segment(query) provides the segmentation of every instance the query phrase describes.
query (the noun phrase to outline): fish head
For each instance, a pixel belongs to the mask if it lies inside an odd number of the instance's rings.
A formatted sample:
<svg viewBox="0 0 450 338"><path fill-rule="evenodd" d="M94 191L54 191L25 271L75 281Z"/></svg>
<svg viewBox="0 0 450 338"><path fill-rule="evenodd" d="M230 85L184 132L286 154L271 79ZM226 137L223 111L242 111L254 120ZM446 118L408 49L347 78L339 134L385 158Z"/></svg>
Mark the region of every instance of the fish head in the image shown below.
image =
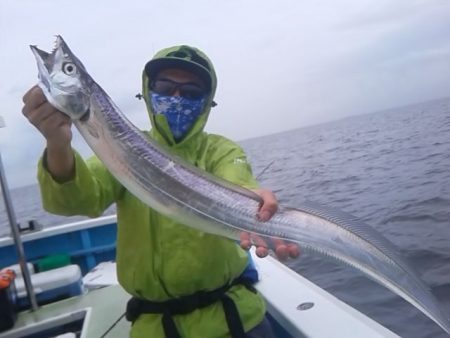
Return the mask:
<svg viewBox="0 0 450 338"><path fill-rule="evenodd" d="M82 119L89 111L90 101L89 84L93 81L88 74L84 66L72 52L64 41L61 36L57 36L54 49L50 54L34 46L30 46L35 56L38 68L39 81L38 85L42 89L45 96L49 103L62 112L66 114L73 120Z"/></svg>

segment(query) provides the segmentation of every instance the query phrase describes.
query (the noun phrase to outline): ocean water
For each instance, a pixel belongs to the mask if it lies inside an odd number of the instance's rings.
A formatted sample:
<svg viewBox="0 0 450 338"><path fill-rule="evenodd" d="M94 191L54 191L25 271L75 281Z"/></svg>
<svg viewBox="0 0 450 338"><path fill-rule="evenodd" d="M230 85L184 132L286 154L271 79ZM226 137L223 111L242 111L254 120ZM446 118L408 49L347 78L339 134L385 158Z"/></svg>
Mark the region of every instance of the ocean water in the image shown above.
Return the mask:
<svg viewBox="0 0 450 338"><path fill-rule="evenodd" d="M306 198L350 213L375 228L395 244L406 258L416 269L450 313L450 98L447 98L380 112L346 118L340 120L240 142L247 152L262 185L275 191L280 203L294 207ZM353 269L315 255L305 252L302 259L286 264L336 296L392 330L403 337L447 337L439 327L408 303ZM51 226L84 218L78 217L65 218L48 214L42 210L37 185L12 190L12 197L18 221L24 224L30 219L35 219L45 226ZM3 204L0 208L0 236L9 232ZM115 208L110 208L107 213L113 213Z"/></svg>

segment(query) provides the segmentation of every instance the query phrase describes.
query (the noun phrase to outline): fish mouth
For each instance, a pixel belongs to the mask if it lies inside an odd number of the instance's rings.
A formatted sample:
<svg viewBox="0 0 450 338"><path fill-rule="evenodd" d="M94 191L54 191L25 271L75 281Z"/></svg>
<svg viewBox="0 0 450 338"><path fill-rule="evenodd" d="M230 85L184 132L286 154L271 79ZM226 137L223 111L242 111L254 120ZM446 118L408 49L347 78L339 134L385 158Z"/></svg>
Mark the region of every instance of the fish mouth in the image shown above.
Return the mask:
<svg viewBox="0 0 450 338"><path fill-rule="evenodd" d="M56 50L60 48L61 43L61 39L58 35L57 38L55 42L55 45L51 53L49 53L40 49L35 45L30 45L30 47L38 63L46 69L47 73L50 73L52 69L54 62ZM39 71L41 71L41 68L39 68Z"/></svg>
<svg viewBox="0 0 450 338"><path fill-rule="evenodd" d="M48 102L60 111L65 113L73 119L86 118L89 107L89 93L83 89L83 71L85 71L83 66L70 50L64 41L61 36L57 35L54 47L50 53L40 49L34 45L29 45L35 57L38 69L39 86L42 90ZM66 73L63 69L66 64L73 64L72 69L76 70L71 74ZM75 71L81 68L81 72Z"/></svg>
<svg viewBox="0 0 450 338"><path fill-rule="evenodd" d="M63 54L67 54L68 48L61 36L57 35L53 49L50 54L47 52L40 49L35 45L29 45L38 63L39 72L44 71L45 75L49 75L52 71L53 67L55 63L56 55L58 52L62 52Z"/></svg>
<svg viewBox="0 0 450 338"><path fill-rule="evenodd" d="M52 56L54 56L54 50L51 54L44 51L38 48L34 45L30 45L30 47L33 52L35 56L38 61L42 62L42 63L49 72L51 69L51 60L49 59L53 59Z"/></svg>
<svg viewBox="0 0 450 338"><path fill-rule="evenodd" d="M58 47L58 39L55 45L55 47L51 53L49 53L40 49L34 45L29 45L35 57L37 63L38 69L38 75L39 79L44 86L50 91L51 85L49 81L50 77L50 72L51 74L53 68L55 57L55 53Z"/></svg>

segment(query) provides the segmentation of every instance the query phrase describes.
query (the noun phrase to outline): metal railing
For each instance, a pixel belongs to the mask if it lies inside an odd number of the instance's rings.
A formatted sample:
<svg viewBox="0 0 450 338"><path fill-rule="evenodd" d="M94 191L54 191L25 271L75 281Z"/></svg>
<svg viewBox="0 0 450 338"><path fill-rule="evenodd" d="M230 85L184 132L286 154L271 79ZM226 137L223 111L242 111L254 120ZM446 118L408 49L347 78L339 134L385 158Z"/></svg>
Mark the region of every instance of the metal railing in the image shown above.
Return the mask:
<svg viewBox="0 0 450 338"><path fill-rule="evenodd" d="M0 151L0 183L6 210L14 241L15 246L19 260L20 266L24 280L25 286L30 303L33 311L38 309L38 306L31 279L27 264L23 245L20 234L19 228L14 210L11 199L10 192L7 182L3 164L1 155ZM5 127L4 117L0 116L0 128Z"/></svg>

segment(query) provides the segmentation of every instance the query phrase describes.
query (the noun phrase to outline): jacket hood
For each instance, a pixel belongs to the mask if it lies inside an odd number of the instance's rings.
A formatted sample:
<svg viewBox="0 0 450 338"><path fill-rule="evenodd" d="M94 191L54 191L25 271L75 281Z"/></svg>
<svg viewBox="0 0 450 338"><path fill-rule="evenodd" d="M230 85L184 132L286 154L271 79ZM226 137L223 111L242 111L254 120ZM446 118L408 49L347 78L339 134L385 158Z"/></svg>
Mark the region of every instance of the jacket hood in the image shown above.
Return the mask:
<svg viewBox="0 0 450 338"><path fill-rule="evenodd" d="M175 147L185 143L201 134L208 119L210 110L215 104L213 100L215 93L217 84L217 80L214 68L210 59L200 50L194 47L183 45L166 48L160 51L145 65L142 76L142 94L144 98L152 126L151 136L158 141ZM180 142L176 143L171 132L165 116L159 114L155 116L150 99L150 84L156 75L162 70L169 68L176 68L192 72L200 77L209 89L209 93L202 112L199 117L186 136Z"/></svg>

